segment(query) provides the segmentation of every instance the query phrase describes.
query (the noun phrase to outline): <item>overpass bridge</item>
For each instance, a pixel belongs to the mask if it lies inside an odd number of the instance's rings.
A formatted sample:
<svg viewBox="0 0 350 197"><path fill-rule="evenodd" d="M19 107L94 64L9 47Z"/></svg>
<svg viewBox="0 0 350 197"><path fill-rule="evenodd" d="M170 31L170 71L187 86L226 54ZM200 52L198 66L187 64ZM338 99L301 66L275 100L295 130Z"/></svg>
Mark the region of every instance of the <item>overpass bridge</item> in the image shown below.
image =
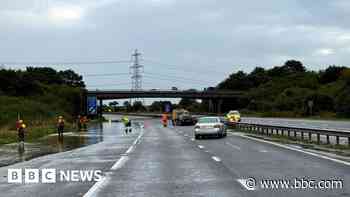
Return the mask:
<svg viewBox="0 0 350 197"><path fill-rule="evenodd" d="M243 92L236 91L218 90L206 90L202 91L190 90L88 90L86 94L87 97L95 97L99 102L100 106L102 106L102 100L120 99L141 98L181 98L198 99L209 100L209 112L215 112L213 111L221 112L221 106L224 99L235 99L239 98L244 97Z"/></svg>

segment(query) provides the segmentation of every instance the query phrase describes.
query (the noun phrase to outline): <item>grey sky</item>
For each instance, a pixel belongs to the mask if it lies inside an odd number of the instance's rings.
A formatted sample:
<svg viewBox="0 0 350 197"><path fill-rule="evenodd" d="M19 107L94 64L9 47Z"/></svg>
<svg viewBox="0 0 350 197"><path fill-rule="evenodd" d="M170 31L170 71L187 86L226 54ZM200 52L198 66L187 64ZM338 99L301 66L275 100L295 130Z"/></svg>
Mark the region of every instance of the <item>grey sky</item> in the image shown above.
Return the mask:
<svg viewBox="0 0 350 197"><path fill-rule="evenodd" d="M153 75L144 79L144 88L169 88L174 85L183 88L213 86L231 73L241 69L249 72L256 66L270 67L283 64L288 59L302 60L308 69L318 70L330 64L347 65L350 52L350 1L346 0L290 0L286 1L276 0L253 1L217 0L48 0L1 0L0 5L0 62L51 62L84 61L129 60L134 49L138 48L143 55L145 71ZM58 69L71 68L82 74L127 73L129 63L120 64L78 65L70 65L54 66ZM89 88L129 88L130 77L126 75L99 77L84 76ZM6 67L22 68L26 66L14 65ZM172 76L183 77L177 80ZM107 85L94 87L93 85Z"/></svg>

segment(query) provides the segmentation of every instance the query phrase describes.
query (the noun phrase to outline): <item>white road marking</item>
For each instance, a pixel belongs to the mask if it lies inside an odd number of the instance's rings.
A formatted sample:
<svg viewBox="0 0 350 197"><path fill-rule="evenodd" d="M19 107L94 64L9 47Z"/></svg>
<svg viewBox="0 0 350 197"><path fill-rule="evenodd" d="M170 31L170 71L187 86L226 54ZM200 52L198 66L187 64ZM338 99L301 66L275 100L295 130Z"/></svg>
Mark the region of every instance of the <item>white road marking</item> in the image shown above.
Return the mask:
<svg viewBox="0 0 350 197"><path fill-rule="evenodd" d="M265 150L259 150L259 152L263 153L267 153L269 151Z"/></svg>
<svg viewBox="0 0 350 197"><path fill-rule="evenodd" d="M222 160L218 157L214 156L211 157L214 161L219 162Z"/></svg>
<svg viewBox="0 0 350 197"><path fill-rule="evenodd" d="M198 145L198 148L203 149L205 147L202 145Z"/></svg>
<svg viewBox="0 0 350 197"><path fill-rule="evenodd" d="M191 138L191 141L195 141L195 139L193 138Z"/></svg>
<svg viewBox="0 0 350 197"><path fill-rule="evenodd" d="M237 179L238 182L246 189L251 191L256 190L255 187L249 187L247 184L247 179Z"/></svg>
<svg viewBox="0 0 350 197"><path fill-rule="evenodd" d="M299 149L284 145L273 142L268 141L251 137L240 134L239 136L256 141L257 141L270 144L273 145L283 148L299 152L313 156L324 159L328 160L342 164L349 166L350 166L350 162L348 162L333 158L322 155L315 153L310 152Z"/></svg>
<svg viewBox="0 0 350 197"><path fill-rule="evenodd" d="M139 135L125 153L125 155L120 157L119 159L111 168L110 170L117 170L121 168L128 160L128 154L133 151L136 145L140 140L143 134L143 131L141 131ZM102 177L102 179L94 184L88 191L89 192L85 193L83 197L93 197L97 195L98 191L100 191L109 181L111 179L110 176L104 176L106 177Z"/></svg>
<svg viewBox="0 0 350 197"><path fill-rule="evenodd" d="M111 170L116 170L121 168L128 160L128 156L126 155L124 156L122 156L111 168Z"/></svg>
<svg viewBox="0 0 350 197"><path fill-rule="evenodd" d="M238 146L232 144L228 142L227 142L224 144L228 145L233 148L239 150L240 150L242 149Z"/></svg>

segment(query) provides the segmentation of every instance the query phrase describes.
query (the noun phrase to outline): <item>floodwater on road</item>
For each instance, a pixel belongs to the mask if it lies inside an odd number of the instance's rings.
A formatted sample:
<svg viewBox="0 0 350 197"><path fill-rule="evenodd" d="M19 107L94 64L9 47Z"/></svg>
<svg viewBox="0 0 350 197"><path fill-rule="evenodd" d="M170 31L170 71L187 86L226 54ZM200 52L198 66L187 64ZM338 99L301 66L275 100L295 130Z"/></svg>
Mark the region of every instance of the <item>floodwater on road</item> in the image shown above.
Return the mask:
<svg viewBox="0 0 350 197"><path fill-rule="evenodd" d="M120 135L123 135L124 130L122 124L117 121L120 120L120 116L112 115L107 115L104 117L108 120L107 122L90 124L87 131L74 132L70 132L64 133L64 138L59 138L57 134L53 134L40 139L34 143L24 143L24 146L17 143L13 143L0 146L0 167L5 166L39 157L44 155L62 152L98 143L102 141L108 140L108 138L113 137ZM133 123L133 127L138 127L142 126L143 122L141 118L137 117L132 118Z"/></svg>

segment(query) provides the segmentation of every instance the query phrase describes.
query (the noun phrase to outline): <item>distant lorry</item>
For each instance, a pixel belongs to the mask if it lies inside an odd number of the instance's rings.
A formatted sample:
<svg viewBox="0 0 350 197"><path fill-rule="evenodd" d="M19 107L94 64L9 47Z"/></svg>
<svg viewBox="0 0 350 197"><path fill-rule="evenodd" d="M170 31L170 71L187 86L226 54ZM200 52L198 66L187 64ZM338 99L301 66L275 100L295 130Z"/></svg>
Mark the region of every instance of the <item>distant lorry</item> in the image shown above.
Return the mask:
<svg viewBox="0 0 350 197"><path fill-rule="evenodd" d="M185 125L192 125L196 124L196 118L193 117L190 113L190 112L184 109L174 109L173 112L173 116L175 116L175 121L176 125L184 126Z"/></svg>

